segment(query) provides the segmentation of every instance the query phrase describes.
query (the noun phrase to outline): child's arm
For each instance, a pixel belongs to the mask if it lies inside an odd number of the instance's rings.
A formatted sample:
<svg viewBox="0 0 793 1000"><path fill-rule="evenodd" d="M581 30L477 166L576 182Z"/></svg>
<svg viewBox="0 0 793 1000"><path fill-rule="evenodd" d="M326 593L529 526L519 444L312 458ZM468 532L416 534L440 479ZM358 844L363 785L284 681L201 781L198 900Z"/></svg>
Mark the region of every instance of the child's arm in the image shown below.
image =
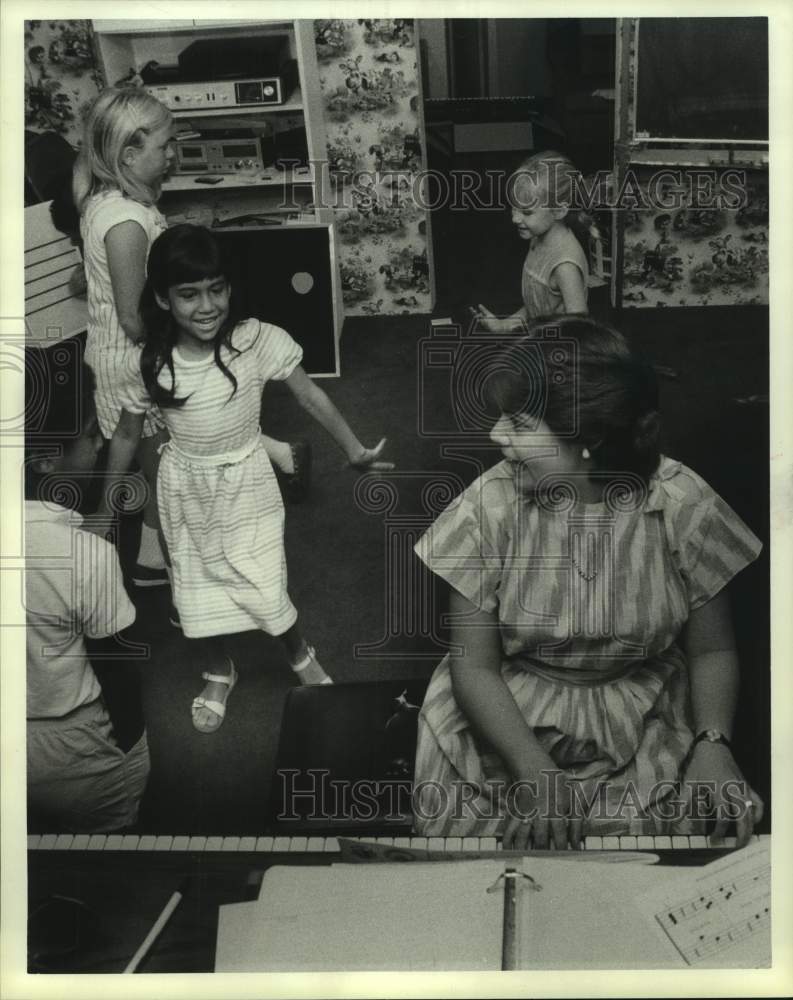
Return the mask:
<svg viewBox="0 0 793 1000"><path fill-rule="evenodd" d="M552 272L552 276L562 296L565 314L582 313L588 312L586 290L581 270L573 262L565 262L558 265Z"/></svg>
<svg viewBox="0 0 793 1000"><path fill-rule="evenodd" d="M98 510L90 519L85 518L83 527L105 537L118 511L117 501L119 488L124 473L129 469L142 434L145 417L145 413L136 414L122 409L119 421L110 443L103 490Z"/></svg>
<svg viewBox="0 0 793 1000"><path fill-rule="evenodd" d="M360 442L342 415L323 390L310 379L301 365L298 365L286 379L285 383L294 395L301 407L322 425L334 439L347 457L350 464L356 467L383 470L394 469L394 463L377 460L385 445L384 438L374 448L368 449Z"/></svg>
<svg viewBox="0 0 793 1000"><path fill-rule="evenodd" d="M144 332L139 310L140 297L145 283L148 242L145 231L138 223L128 219L111 228L105 236L108 265L118 318L124 331L129 339L136 343L143 336Z"/></svg>
<svg viewBox="0 0 793 1000"><path fill-rule="evenodd" d="M509 316L502 318L497 317L483 305L479 304L476 308L470 306L470 311L481 327L490 332L514 332L526 329L528 322L528 313L525 305Z"/></svg>

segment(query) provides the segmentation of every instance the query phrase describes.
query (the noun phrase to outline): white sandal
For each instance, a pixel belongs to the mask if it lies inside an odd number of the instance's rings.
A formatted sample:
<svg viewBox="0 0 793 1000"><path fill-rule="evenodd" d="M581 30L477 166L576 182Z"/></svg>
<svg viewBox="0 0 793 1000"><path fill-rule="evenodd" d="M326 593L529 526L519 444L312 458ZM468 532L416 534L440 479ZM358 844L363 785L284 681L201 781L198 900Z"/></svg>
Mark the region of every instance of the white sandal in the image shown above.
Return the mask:
<svg viewBox="0 0 793 1000"><path fill-rule="evenodd" d="M315 658L315 648L307 645L307 651L305 657L296 664L291 664L291 669L298 674L304 671L313 661L325 675L325 679L320 682L320 685L328 685L333 684L332 678L328 676L322 667L317 662Z"/></svg>
<svg viewBox="0 0 793 1000"><path fill-rule="evenodd" d="M227 690L223 701L208 699L200 695L193 699L191 710L194 729L206 734L215 733L220 727L225 716L228 699L238 679L238 675L233 662L229 659L231 670L229 675L220 675L207 672L202 672L202 678L207 681L227 685ZM217 726L210 728L204 728L196 723L196 711L200 708L206 708L216 714L220 720Z"/></svg>

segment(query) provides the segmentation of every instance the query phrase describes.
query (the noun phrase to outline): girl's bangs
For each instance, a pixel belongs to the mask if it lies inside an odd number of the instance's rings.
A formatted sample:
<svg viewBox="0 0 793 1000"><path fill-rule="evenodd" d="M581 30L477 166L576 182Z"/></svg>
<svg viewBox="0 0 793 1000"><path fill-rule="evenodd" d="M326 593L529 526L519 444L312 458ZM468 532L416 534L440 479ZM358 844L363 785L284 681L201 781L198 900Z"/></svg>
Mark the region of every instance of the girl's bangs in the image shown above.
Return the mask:
<svg viewBox="0 0 793 1000"><path fill-rule="evenodd" d="M169 263L167 285L171 286L183 283L192 283L208 279L221 278L228 280L228 270L222 257L215 243L207 241L204 245L185 247L180 248L181 252L175 255Z"/></svg>

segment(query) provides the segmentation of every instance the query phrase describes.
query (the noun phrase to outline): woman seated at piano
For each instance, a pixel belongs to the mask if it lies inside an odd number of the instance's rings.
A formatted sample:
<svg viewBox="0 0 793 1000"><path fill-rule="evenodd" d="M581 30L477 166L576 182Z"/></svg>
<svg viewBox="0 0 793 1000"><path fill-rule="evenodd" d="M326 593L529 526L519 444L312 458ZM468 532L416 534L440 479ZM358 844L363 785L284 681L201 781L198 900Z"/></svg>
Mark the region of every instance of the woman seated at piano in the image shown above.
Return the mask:
<svg viewBox="0 0 793 1000"><path fill-rule="evenodd" d="M760 553L760 542L726 503L693 470L659 452L658 393L653 369L634 354L621 334L589 318L555 317L552 332L540 325L507 348L485 388L499 416L490 434L505 456L450 504L415 547L420 559L450 585L451 651L434 672L420 713L414 792L415 832L430 836L501 836L505 849L580 847L585 835L704 833L706 820L715 820L712 836L723 836L733 819L739 845L748 840L763 811L763 802L745 780L729 745L740 677L725 585Z"/></svg>

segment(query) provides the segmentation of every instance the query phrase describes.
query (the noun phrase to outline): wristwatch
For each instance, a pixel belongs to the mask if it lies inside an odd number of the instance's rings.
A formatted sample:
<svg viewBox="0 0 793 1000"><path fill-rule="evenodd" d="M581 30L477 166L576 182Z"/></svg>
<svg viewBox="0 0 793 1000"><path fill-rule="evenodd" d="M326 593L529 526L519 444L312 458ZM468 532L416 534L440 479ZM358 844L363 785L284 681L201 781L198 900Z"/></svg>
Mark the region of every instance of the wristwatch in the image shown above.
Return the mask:
<svg viewBox="0 0 793 1000"><path fill-rule="evenodd" d="M715 728L708 728L701 731L696 735L692 745L692 749L701 742L707 742L725 745L732 753L732 746L728 738L719 730Z"/></svg>

